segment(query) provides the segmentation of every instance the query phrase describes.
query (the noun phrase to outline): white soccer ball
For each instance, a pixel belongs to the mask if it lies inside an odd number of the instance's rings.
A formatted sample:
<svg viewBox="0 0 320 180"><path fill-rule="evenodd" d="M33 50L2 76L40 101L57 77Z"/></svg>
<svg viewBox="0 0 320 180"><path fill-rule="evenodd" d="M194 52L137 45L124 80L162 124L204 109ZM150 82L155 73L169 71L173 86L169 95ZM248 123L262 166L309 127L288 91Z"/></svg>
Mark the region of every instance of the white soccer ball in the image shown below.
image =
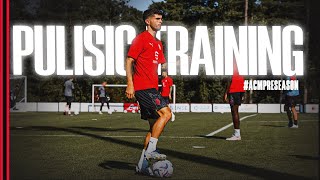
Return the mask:
<svg viewBox="0 0 320 180"><path fill-rule="evenodd" d="M152 171L153 169L154 176L159 177L171 177L173 174L173 166L171 162L167 160L162 160L164 161L159 161L155 162L152 166Z"/></svg>
<svg viewBox="0 0 320 180"><path fill-rule="evenodd" d="M132 110L132 113L136 113L136 111L134 110Z"/></svg>
<svg viewBox="0 0 320 180"><path fill-rule="evenodd" d="M221 114L225 113L223 112L222 110Z"/></svg>
<svg viewBox="0 0 320 180"><path fill-rule="evenodd" d="M122 112L127 113L127 110L125 110Z"/></svg>
<svg viewBox="0 0 320 180"><path fill-rule="evenodd" d="M79 111L74 111L74 114L77 115L79 114Z"/></svg>

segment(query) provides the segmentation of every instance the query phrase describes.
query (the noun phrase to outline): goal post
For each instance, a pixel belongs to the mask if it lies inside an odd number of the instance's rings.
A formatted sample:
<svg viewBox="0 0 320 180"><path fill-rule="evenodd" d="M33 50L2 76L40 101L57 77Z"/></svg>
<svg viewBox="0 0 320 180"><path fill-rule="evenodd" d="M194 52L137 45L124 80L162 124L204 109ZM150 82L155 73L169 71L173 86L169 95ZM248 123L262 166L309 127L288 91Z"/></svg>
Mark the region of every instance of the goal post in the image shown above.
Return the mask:
<svg viewBox="0 0 320 180"><path fill-rule="evenodd" d="M10 75L10 91L12 91L16 99L15 98L16 103L26 103L27 101L27 76L15 75Z"/></svg>
<svg viewBox="0 0 320 180"><path fill-rule="evenodd" d="M95 92L96 88L101 86L101 84L92 84L92 88L91 92L92 90L91 99L91 105L92 109L91 112L96 112L95 109ZM176 108L175 104L176 106L176 86L174 83L172 86L173 90L172 88L173 94L172 101L173 101L171 105L172 105L171 108L174 113ZM104 86L106 87L113 88L126 88L128 86L125 84L108 84ZM160 87L163 85L157 85ZM122 94L125 96L125 93ZM125 92L125 89L124 90L123 92ZM100 103L99 104L100 106Z"/></svg>

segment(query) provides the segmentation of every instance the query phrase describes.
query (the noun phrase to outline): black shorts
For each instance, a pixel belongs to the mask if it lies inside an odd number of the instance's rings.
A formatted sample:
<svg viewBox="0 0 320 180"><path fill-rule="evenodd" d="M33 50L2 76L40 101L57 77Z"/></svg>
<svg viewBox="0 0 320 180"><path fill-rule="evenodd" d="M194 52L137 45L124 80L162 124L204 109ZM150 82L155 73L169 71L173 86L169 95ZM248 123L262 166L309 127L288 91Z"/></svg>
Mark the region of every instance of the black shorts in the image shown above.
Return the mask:
<svg viewBox="0 0 320 180"><path fill-rule="evenodd" d="M106 103L107 102L107 98L105 97L99 97L99 101L102 103Z"/></svg>
<svg viewBox="0 0 320 180"><path fill-rule="evenodd" d="M286 95L285 100L285 109L289 107L295 107L298 101L299 97L300 96L290 96Z"/></svg>
<svg viewBox="0 0 320 180"><path fill-rule="evenodd" d="M230 106L232 107L234 105L241 105L243 96L244 96L244 93L242 92L236 92L234 93L228 93L228 97Z"/></svg>
<svg viewBox="0 0 320 180"><path fill-rule="evenodd" d="M170 103L169 98L168 96L162 96L164 100L166 103L167 104L169 104Z"/></svg>
<svg viewBox="0 0 320 180"><path fill-rule="evenodd" d="M68 104L72 102L73 101L73 97L71 96L65 96L65 98Z"/></svg>
<svg viewBox="0 0 320 180"><path fill-rule="evenodd" d="M157 119L161 116L156 112L165 107L167 107L167 104L164 99L155 88L151 88L153 89L140 90L135 92L135 96L139 104L141 113L141 119L147 120L150 119Z"/></svg>

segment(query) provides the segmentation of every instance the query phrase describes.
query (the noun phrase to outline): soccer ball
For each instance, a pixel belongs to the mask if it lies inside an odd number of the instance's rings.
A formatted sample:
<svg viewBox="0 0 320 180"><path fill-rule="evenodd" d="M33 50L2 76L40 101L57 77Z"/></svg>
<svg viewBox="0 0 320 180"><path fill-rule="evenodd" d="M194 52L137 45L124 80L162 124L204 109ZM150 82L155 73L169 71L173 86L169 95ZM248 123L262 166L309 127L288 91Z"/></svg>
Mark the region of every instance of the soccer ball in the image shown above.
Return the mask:
<svg viewBox="0 0 320 180"><path fill-rule="evenodd" d="M136 111L134 110L132 110L132 113L136 113Z"/></svg>
<svg viewBox="0 0 320 180"><path fill-rule="evenodd" d="M127 110L125 110L122 112L127 113Z"/></svg>
<svg viewBox="0 0 320 180"><path fill-rule="evenodd" d="M171 177L173 174L173 166L171 162L167 160L162 160L164 161L159 161L155 162L152 166L152 171L153 169L154 176L159 177Z"/></svg>

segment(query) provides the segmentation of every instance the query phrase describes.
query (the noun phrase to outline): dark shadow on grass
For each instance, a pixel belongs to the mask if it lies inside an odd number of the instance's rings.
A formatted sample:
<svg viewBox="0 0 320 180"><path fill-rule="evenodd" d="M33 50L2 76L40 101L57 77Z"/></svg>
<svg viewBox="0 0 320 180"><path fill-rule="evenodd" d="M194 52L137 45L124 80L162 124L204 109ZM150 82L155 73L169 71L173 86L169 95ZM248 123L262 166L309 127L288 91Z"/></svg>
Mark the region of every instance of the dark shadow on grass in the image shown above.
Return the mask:
<svg viewBox="0 0 320 180"><path fill-rule="evenodd" d="M71 127L69 128L74 128L86 130L93 131L114 131L129 132L147 132L149 131L145 129L135 128L105 128L89 127Z"/></svg>
<svg viewBox="0 0 320 180"><path fill-rule="evenodd" d="M105 169L111 170L113 169L117 169L132 170L135 168L135 164L126 162L116 161L106 161L108 160L104 161L104 162L99 164L99 166Z"/></svg>
<svg viewBox="0 0 320 180"><path fill-rule="evenodd" d="M145 129L135 128L106 128L88 127L71 127L69 128L74 128L79 129L91 131L96 131L107 132L105 131L112 132L119 132L117 131L124 132L147 132L149 131ZM15 127L10 127L10 130L30 130L47 131L58 131L58 129L57 127L47 126L30 126L28 127L19 128ZM62 131L64 131L63 129Z"/></svg>
<svg viewBox="0 0 320 180"><path fill-rule="evenodd" d="M278 127L283 128L288 126L273 125L266 124L268 125L262 125L260 126L273 127Z"/></svg>
<svg viewBox="0 0 320 180"><path fill-rule="evenodd" d="M318 157L311 156L299 155L288 155L290 156L301 159L310 160L315 160L319 161L320 159L319 155Z"/></svg>
<svg viewBox="0 0 320 180"><path fill-rule="evenodd" d="M275 171L243 164L226 161L213 158L206 157L201 155L190 154L168 149L160 149L162 153L163 153L169 156L173 156L177 158L195 163L198 163L228 170L257 177L264 179L272 179L270 178L279 179L311 179L303 176L289 174L284 172ZM109 137L104 137L97 135L68 128L50 127L51 130L56 129L56 131L63 131L75 134L89 137L104 141L105 141L121 145L126 146L140 150L142 149L143 144L140 144L128 141L118 139ZM31 126L35 129L37 128L40 130L48 129L48 127L38 126Z"/></svg>
<svg viewBox="0 0 320 180"><path fill-rule="evenodd" d="M228 137L218 136L207 136L201 135L197 135L197 137L201 137L211 139L220 139L224 140Z"/></svg>
<svg viewBox="0 0 320 180"><path fill-rule="evenodd" d="M59 128L50 126L30 126L21 128L14 127L10 127L10 130L23 130L21 131L28 130L43 131L62 131L64 130L59 130Z"/></svg>

